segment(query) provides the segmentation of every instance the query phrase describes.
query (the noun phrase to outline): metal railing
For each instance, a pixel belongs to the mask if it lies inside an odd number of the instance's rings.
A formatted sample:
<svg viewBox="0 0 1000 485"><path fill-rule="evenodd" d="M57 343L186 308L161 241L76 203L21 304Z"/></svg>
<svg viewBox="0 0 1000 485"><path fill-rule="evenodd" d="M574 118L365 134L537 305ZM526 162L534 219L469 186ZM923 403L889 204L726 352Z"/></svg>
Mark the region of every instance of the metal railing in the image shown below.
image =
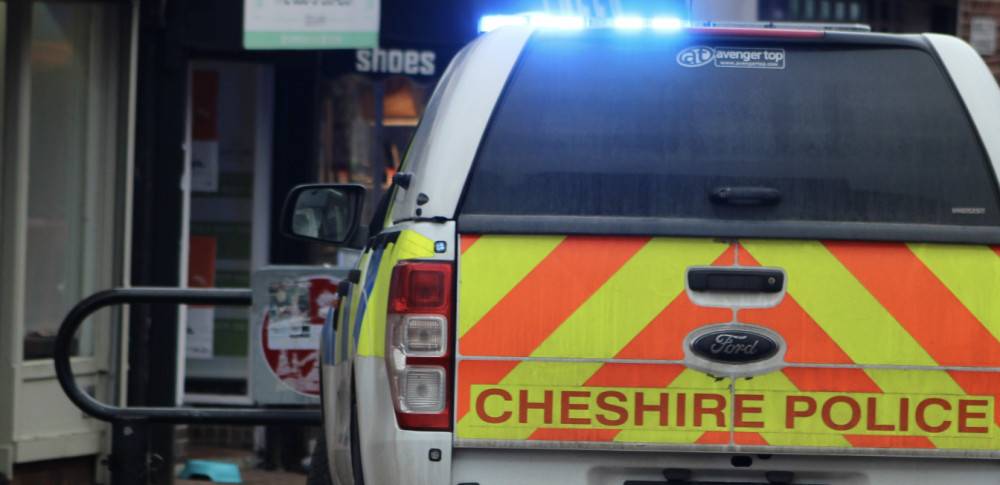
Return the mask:
<svg viewBox="0 0 1000 485"><path fill-rule="evenodd" d="M55 343L54 358L57 380L71 401L85 413L112 424L112 447L109 462L112 485L125 484L145 484L149 482L149 424L211 424L276 425L321 425L321 412L315 409L221 408L159 407L118 407L99 402L81 389L72 372L70 357L74 336L85 319L97 310L108 306L126 304L174 304L248 306L252 303L251 291L246 289L119 288L99 292L78 303L67 315L60 326Z"/></svg>

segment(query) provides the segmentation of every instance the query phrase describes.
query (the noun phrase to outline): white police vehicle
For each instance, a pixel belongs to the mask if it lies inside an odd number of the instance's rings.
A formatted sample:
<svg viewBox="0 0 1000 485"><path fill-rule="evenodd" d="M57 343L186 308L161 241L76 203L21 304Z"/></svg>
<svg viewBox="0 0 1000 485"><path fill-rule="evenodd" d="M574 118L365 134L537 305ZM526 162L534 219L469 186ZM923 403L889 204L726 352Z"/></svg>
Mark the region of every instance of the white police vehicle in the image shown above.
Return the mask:
<svg viewBox="0 0 1000 485"><path fill-rule="evenodd" d="M766 28L604 29L552 30L524 26L499 29L477 39L453 60L431 98L394 185L367 227L360 220L363 188L347 185L307 186L294 190L286 207L286 233L365 250L357 271L341 288L341 303L323 341L324 440L309 483L428 484L784 484L993 483L1000 474L1000 250L1000 207L997 178L1000 149L1000 91L990 71L970 47L954 37Z"/></svg>

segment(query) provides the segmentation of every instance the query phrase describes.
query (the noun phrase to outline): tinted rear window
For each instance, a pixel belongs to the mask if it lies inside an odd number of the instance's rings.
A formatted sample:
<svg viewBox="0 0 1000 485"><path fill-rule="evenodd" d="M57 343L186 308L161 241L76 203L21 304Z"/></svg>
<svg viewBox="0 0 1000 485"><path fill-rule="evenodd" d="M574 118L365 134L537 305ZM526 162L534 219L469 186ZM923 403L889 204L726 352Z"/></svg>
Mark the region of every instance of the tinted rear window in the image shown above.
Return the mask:
<svg viewBox="0 0 1000 485"><path fill-rule="evenodd" d="M1000 220L992 173L960 101L931 54L906 45L859 45L812 42L734 41L721 38L647 34L622 37L603 32L535 34L507 87L482 144L460 214L638 217L766 221L827 221L994 225ZM781 196L780 203L745 206L713 202L710 194L724 187L759 189ZM690 48L711 48L717 54L703 66L688 67L705 59L704 51Z"/></svg>

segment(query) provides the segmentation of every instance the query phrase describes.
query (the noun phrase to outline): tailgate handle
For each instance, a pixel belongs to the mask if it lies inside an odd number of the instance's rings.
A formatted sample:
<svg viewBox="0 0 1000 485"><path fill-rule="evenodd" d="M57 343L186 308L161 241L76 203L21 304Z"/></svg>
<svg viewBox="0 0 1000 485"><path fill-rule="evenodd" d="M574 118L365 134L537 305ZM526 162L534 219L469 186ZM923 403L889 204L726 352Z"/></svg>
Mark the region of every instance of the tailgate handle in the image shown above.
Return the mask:
<svg viewBox="0 0 1000 485"><path fill-rule="evenodd" d="M780 203L782 199L782 194L778 189L769 187L749 187L728 186L713 188L710 192L709 197L712 203L741 206L774 205Z"/></svg>
<svg viewBox="0 0 1000 485"><path fill-rule="evenodd" d="M731 291L776 293L781 291L784 285L784 275L782 271L743 268L737 269L699 269L688 269L688 287L693 291Z"/></svg>

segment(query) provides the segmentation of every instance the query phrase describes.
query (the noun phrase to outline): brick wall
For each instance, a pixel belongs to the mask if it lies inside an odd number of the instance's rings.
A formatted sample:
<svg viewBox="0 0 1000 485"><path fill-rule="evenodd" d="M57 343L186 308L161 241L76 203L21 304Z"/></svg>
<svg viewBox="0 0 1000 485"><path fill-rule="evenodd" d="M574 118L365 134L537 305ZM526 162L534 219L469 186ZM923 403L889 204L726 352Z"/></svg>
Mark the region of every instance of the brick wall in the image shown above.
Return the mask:
<svg viewBox="0 0 1000 485"><path fill-rule="evenodd" d="M970 30L972 17L985 16L993 17L1000 31L1000 0L959 0L959 16L958 35L967 41L970 41ZM997 48L994 55L984 58L996 78L1000 81L1000 39L997 40Z"/></svg>

